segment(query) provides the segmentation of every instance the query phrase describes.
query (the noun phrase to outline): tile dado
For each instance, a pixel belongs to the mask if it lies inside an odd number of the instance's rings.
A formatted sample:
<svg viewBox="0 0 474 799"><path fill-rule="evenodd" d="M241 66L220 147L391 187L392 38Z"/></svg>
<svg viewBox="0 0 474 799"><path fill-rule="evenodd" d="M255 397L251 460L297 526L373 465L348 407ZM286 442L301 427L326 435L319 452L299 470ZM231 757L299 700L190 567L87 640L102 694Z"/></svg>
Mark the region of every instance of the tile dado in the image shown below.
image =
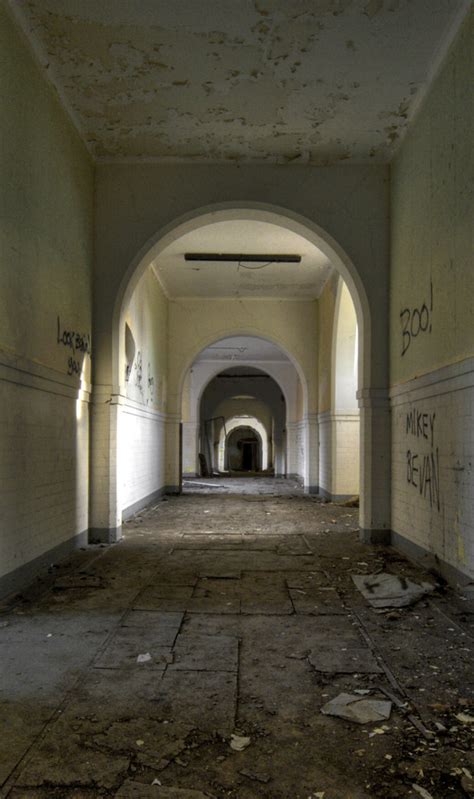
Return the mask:
<svg viewBox="0 0 474 799"><path fill-rule="evenodd" d="M474 357L437 370L392 389L390 394L392 411L392 527L395 544L430 553L440 562L465 575L473 577L468 564L474 562L474 507L472 501L474 450Z"/></svg>

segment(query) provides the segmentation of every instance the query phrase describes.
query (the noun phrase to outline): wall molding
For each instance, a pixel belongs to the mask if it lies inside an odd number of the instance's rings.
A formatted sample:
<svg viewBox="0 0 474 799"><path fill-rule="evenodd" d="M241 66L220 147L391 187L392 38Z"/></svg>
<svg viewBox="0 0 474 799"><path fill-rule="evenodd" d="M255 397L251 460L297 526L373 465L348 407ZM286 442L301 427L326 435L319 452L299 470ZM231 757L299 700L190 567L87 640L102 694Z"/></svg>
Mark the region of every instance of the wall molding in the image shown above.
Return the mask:
<svg viewBox="0 0 474 799"><path fill-rule="evenodd" d="M449 393L474 387L474 356L461 361L453 363L412 379L404 383L393 386L390 390L390 398L392 406L400 405L409 402L419 401Z"/></svg>
<svg viewBox="0 0 474 799"><path fill-rule="evenodd" d="M62 396L69 399L90 402L91 398L92 386L86 381L76 376L70 376L40 363L4 350L0 349L0 381L11 383L19 386Z"/></svg>
<svg viewBox="0 0 474 799"><path fill-rule="evenodd" d="M332 422L339 422L360 423L360 413L358 409L357 410L325 411L318 414L318 420L319 424L326 424Z"/></svg>

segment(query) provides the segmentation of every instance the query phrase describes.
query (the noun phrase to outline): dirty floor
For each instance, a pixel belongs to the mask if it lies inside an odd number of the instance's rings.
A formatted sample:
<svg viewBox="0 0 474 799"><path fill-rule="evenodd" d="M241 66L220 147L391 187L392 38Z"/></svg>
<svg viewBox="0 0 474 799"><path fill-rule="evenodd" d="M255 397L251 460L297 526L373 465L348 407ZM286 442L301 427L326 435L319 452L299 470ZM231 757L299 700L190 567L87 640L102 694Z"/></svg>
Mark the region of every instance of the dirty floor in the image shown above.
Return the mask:
<svg viewBox="0 0 474 799"><path fill-rule="evenodd" d="M461 798L474 797L472 736L474 716L473 670L474 630L469 598L461 590L440 588L410 608L375 610L356 588L351 576L385 571L419 582L436 580L389 548L367 546L358 541L358 510L302 496L295 483L261 480L220 481L223 487L187 484L185 496L165 499L124 525L124 540L112 547L91 547L58 564L20 596L0 607L1 704L0 795L17 799L107 797L276 799ZM341 693L393 702L389 719L361 724L320 713L322 707Z"/></svg>

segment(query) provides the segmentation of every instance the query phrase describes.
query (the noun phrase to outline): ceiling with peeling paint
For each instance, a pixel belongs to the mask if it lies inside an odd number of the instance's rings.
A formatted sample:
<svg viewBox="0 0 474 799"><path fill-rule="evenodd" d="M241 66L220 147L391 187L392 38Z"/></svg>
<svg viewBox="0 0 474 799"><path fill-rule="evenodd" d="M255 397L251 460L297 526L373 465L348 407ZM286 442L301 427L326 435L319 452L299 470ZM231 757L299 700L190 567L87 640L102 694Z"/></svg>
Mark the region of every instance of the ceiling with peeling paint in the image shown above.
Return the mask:
<svg viewBox="0 0 474 799"><path fill-rule="evenodd" d="M152 266L166 294L171 298L198 297L226 298L245 297L299 299L315 299L319 296L333 270L327 257L314 245L301 236L289 230L271 223L252 220L229 220L210 224L182 236L162 251ZM252 263L201 261L184 261L185 252L202 253L268 254L293 254L301 256L301 263Z"/></svg>
<svg viewBox="0 0 474 799"><path fill-rule="evenodd" d="M460 20L465 0L9 0L10 6L28 36L42 64L96 159L122 159L137 158L327 164L342 161L390 160L431 77L437 61Z"/></svg>

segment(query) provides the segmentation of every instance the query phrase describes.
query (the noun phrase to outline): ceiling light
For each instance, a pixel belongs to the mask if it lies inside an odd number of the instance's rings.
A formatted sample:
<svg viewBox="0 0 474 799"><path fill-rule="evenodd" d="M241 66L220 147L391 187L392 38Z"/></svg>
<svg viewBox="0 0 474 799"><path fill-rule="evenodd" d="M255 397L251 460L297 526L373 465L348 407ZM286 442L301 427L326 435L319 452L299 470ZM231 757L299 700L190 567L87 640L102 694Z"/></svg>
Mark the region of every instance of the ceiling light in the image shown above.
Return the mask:
<svg viewBox="0 0 474 799"><path fill-rule="evenodd" d="M294 254L246 254L224 253L185 253L184 257L186 261L198 261L231 262L242 263L246 262L251 263L301 263L301 256Z"/></svg>

